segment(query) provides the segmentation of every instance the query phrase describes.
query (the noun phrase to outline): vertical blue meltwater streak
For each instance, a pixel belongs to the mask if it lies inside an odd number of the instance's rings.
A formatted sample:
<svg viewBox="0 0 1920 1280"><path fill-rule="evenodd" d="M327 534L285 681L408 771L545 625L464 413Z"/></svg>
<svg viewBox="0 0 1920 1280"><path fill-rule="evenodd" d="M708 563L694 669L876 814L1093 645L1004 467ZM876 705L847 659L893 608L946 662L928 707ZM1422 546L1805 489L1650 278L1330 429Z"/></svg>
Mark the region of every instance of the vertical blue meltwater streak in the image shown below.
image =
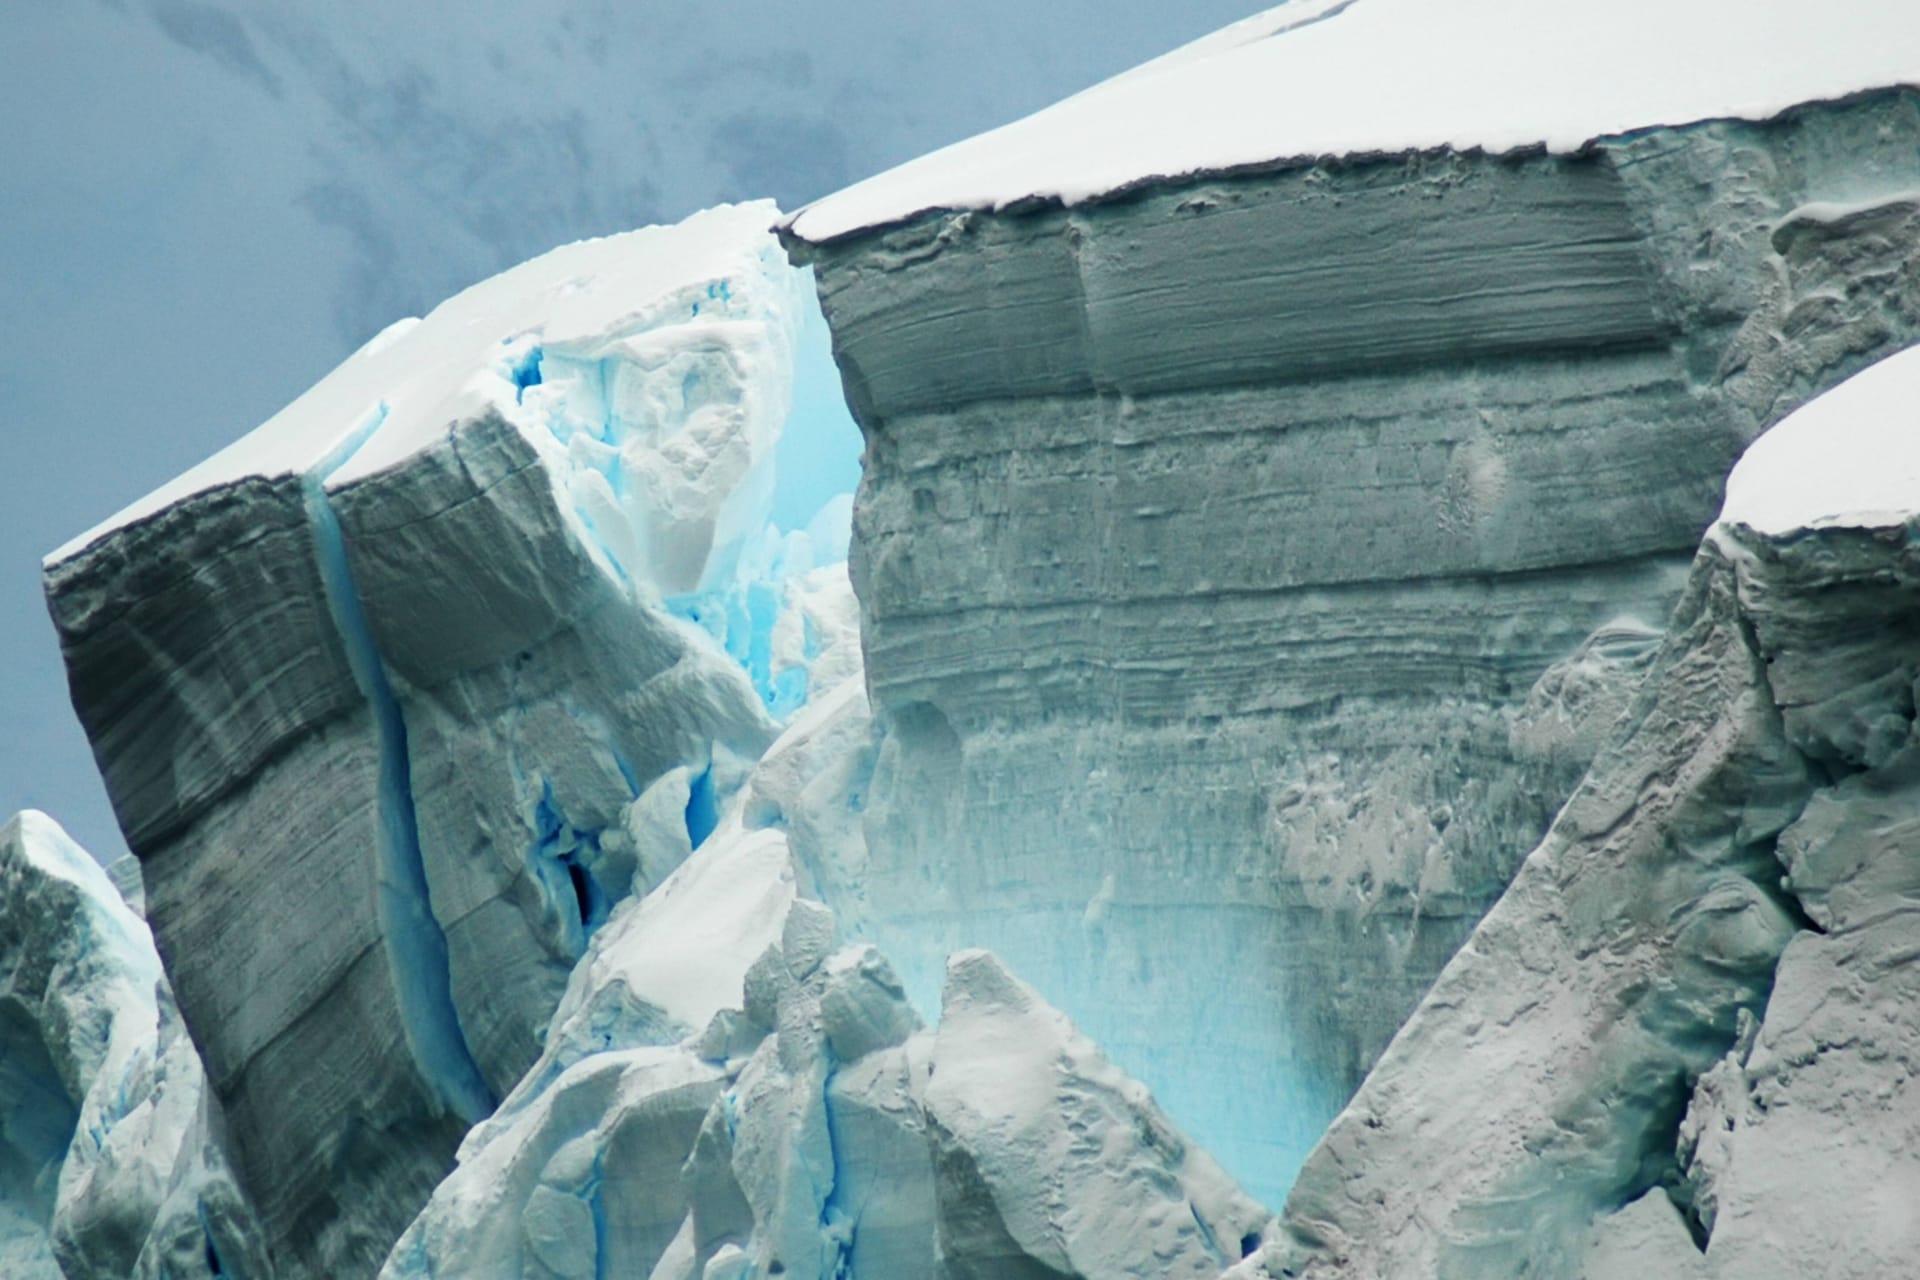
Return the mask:
<svg viewBox="0 0 1920 1280"><path fill-rule="evenodd" d="M492 1112L496 1102L471 1053L453 1003L447 941L433 909L419 837L404 716L377 649L353 577L339 520L326 495L324 483L377 429L385 414L385 405L302 479L303 494L328 606L359 689L368 702L378 738L378 915L407 1043L420 1072L445 1106L470 1125Z"/></svg>

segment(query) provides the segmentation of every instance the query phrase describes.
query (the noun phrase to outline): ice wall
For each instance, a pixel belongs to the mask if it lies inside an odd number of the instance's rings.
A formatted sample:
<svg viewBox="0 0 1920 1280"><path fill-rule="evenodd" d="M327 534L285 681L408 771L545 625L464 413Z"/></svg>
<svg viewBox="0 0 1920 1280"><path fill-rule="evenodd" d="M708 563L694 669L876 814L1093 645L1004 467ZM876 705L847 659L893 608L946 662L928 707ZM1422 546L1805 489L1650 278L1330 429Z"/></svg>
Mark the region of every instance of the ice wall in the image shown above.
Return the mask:
<svg viewBox="0 0 1920 1280"><path fill-rule="evenodd" d="M423 319L394 326L258 431L50 557L46 580L78 710L146 879L154 930L230 1121L233 1152L283 1276L366 1274L445 1173L462 1133L520 1082L575 965L623 898L654 887L706 834L848 623L820 605L817 574L844 555L846 508L826 495L858 446L852 427L820 405L813 371L792 442L801 528L775 525L775 479L810 295L767 231L779 211L766 203L713 210L680 224L566 247L462 293ZM657 841L661 781L680 788L677 843ZM720 634L688 620L701 611L741 620Z"/></svg>
<svg viewBox="0 0 1920 1280"><path fill-rule="evenodd" d="M882 745L867 812L871 934L924 999L951 949L987 945L1058 1002L1255 1191L1272 1197L1547 825L1646 664L1734 458L1761 429L1816 391L1914 336L1920 97L1895 88L1748 121L1648 129L1564 154L1443 149L1289 161L984 208L810 234L804 213L786 232L796 259L814 264L849 398L868 441L851 558Z"/></svg>
<svg viewBox="0 0 1920 1280"><path fill-rule="evenodd" d="M1914 1245L1915 1128L1908 1086L1920 1039L1916 994L1914 686L1920 579L1915 570L1918 348L1873 366L1763 435L1734 473L1723 518L1706 534L1668 638L1585 781L1310 1160L1286 1208L1290 1234L1239 1275L1586 1276L1897 1275Z"/></svg>

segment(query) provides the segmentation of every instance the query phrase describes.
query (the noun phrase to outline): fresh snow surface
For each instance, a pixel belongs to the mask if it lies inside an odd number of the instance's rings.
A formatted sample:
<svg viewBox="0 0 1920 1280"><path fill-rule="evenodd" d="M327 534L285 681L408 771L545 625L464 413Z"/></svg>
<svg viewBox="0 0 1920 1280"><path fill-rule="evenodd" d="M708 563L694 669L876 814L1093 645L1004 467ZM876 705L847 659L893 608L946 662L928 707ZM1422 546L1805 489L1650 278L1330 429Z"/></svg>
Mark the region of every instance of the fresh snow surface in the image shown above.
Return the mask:
<svg viewBox="0 0 1920 1280"><path fill-rule="evenodd" d="M1720 523L1745 525L1768 535L1822 527L1883 527L1904 525L1920 514L1920 345L1879 361L1786 417L1750 446L1729 476Z"/></svg>
<svg viewBox="0 0 1920 1280"><path fill-rule="evenodd" d="M1716 118L1765 119L1792 105L1890 85L1920 85L1920 5L1908 0L1581 0L1296 0L1230 27L1010 125L935 152L808 206L788 220L792 233L816 243L935 209L994 209L1035 196L1075 204L1145 179L1189 175L1281 160L1453 146L1500 152L1536 144L1567 153L1598 137Z"/></svg>
<svg viewBox="0 0 1920 1280"><path fill-rule="evenodd" d="M570 471L613 470L594 443L609 445L619 418L686 413L694 404L655 405L660 390L643 376L607 388L593 384L593 376L619 364L653 372L677 358L689 368L673 385L692 401L717 364L739 387L778 387L780 403L748 406L751 464L772 456L791 383L790 367L763 378L753 361L790 360L804 297L803 278L786 268L767 229L780 213L770 201L709 209L673 226L649 228L561 247L459 293L425 317L392 325L264 425L48 556L49 565L69 558L105 535L202 491L254 476L272 478L320 472L332 489L395 465L438 439L453 425L495 410L543 449L579 455ZM737 450L738 428L707 428L678 443L679 453L700 447ZM735 534L747 535L760 521L748 514ZM593 494L584 494L585 519L593 525ZM670 488L683 478L668 474L660 482Z"/></svg>
<svg viewBox="0 0 1920 1280"><path fill-rule="evenodd" d="M155 983L162 978L162 968L147 923L133 912L100 863L68 835L58 821L41 811L29 809L17 813L7 827L17 829L20 849L28 865L49 879L64 881L76 887L87 900L90 926L114 951L102 961L122 968L129 976L125 983L85 995L87 999L107 998L112 1017L126 1015L151 1023ZM7 843L6 829L0 829L0 845Z"/></svg>
<svg viewBox="0 0 1920 1280"><path fill-rule="evenodd" d="M621 980L632 994L696 1033L721 1009L738 1005L744 974L761 952L778 940L797 890L786 839L777 829L746 831L728 822L660 886L608 925L607 938L592 950L573 980L581 998L611 981ZM576 999L572 991L553 1021L562 1024Z"/></svg>

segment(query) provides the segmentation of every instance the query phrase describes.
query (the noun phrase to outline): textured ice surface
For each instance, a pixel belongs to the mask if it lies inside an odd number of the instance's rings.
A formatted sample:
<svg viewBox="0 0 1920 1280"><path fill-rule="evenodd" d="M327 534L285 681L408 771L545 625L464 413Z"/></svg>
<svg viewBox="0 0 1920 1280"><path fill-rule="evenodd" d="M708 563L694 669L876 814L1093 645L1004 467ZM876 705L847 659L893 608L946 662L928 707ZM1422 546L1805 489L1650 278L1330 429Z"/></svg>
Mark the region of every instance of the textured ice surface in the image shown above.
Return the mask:
<svg viewBox="0 0 1920 1280"><path fill-rule="evenodd" d="M198 1056L179 1019L150 935L94 860L45 815L27 810L0 828L0 1272L13 1280L204 1280L264 1273L258 1228L221 1151L217 1106L208 1095Z"/></svg>
<svg viewBox="0 0 1920 1280"><path fill-rule="evenodd" d="M708 835L821 666L844 675L848 614L827 602L846 541L846 500L827 493L858 450L852 424L813 391L786 447L798 478L793 530L769 523L798 350L827 359L803 275L782 262L762 203L554 251L389 331L256 433L55 556L47 577L76 700L131 846L144 863L153 926L175 961L175 983L233 1127L235 1152L284 1274L351 1274L374 1267L445 1171L461 1136L541 1058L543 1033L575 966L627 897L657 887ZM692 624L687 601L713 602L727 629Z"/></svg>
<svg viewBox="0 0 1920 1280"><path fill-rule="evenodd" d="M987 946L1061 1007L1251 1189L1274 1200L1368 1066L1555 816L1640 677L1744 445L1817 392L1920 337L1920 93L1900 88L1752 120L1644 130L1573 153L1368 155L1144 185L1122 200L936 215L797 252L812 262L867 451L852 552L880 748L868 802L864 913L843 910L849 929L879 945L927 1009L953 949ZM1440 4L1419 53L1468 92L1545 63L1491 69L1472 22L1511 16L1515 54L1566 10ZM1632 85L1632 61L1722 4L1596 21L1580 38L1634 53L1551 63L1571 86ZM1502 101L1517 129L1552 123L1559 102ZM1375 0L1268 42L1328 39ZM1314 111L1310 127L1344 128L1339 111Z"/></svg>
<svg viewBox="0 0 1920 1280"><path fill-rule="evenodd" d="M1143 1086L1113 1066L1097 1048L988 952L964 951L949 959L925 1100L935 1130L937 1179L944 1191L984 1183L999 1220L984 1216L970 1198L942 1212L943 1245L976 1251L950 1274L992 1276L1021 1255L1061 1274L1079 1276L1210 1276L1257 1245L1268 1226L1268 1215L1168 1122ZM1018 1250L996 1255L1000 1231Z"/></svg>
<svg viewBox="0 0 1920 1280"><path fill-rule="evenodd" d="M1854 900L1860 886L1897 885L1913 663L1882 646L1903 530L1836 536L1806 554L1724 524L1685 590L1674 636L1659 631L1733 455L1769 421L1915 335L1916 100L1907 89L1568 148L1644 87L1622 62L1526 116L1522 152L1370 155L1146 185L1126 199L932 216L809 249L867 451L859 502L844 500L844 456L812 448L841 427L793 274L769 250L764 206L556 252L388 333L249 440L55 555L48 584L80 708L151 890L150 907L283 1275L726 1276L1209 1276L1252 1253L1334 1271L1375 1249L1385 1273L1630 1265L1665 1238L1764 1255L1797 1119L1767 1113L1776 1088L1814 1115L1868 1115L1881 1146L1837 1153L1905 1186L1899 1090L1910 1036L1901 1008L1820 993L1908 983L1904 931ZM1260 63L1406 8L1362 0L1277 11L1095 92L1116 106L1200 78L1227 93ZM1491 962L1470 946L1307 1168L1287 1242L1184 1128L1261 1195L1278 1196L1303 1152L1597 757L1599 763L1479 938L1527 923ZM1539 73L1481 54L1428 126ZM1890 44L1811 47L1795 74L1851 80ZM1804 1066L1858 1042L1872 1099ZM1470 46L1482 20L1538 32L1539 17L1491 1L1443 34ZM1651 66L1661 92L1731 94L1720 68L1685 83ZM1891 1255L1892 1228L1846 1256L1863 1275ZM1793 601L1831 588L1840 602L1810 618ZM1191 150L1216 136L1173 112ZM1678 36L1724 6L1665 19Z"/></svg>
<svg viewBox="0 0 1920 1280"><path fill-rule="evenodd" d="M1901 0L1844 0L1821 6L1817 22L1797 0L1619 0L1575 6L1519 0L1318 0L1281 5L1020 121L936 152L803 208L787 224L795 236L818 243L937 209L1000 209L1037 197L1073 204L1138 183L1275 162L1453 147L1498 153L1535 145L1570 153L1594 138L1718 118L1762 119L1790 106L1890 85L1920 85L1920 12Z"/></svg>
<svg viewBox="0 0 1920 1280"><path fill-rule="evenodd" d="M1763 533L1784 534L1798 528L1904 525L1920 507L1920 348L1913 348L1875 364L1795 412L1765 433L1742 457L1729 476L1721 522L1743 524Z"/></svg>
<svg viewBox="0 0 1920 1280"><path fill-rule="evenodd" d="M1286 1210L1291 1236L1241 1275L1586 1276L1897 1275L1914 1245L1913 1190L1920 1180L1909 1079L1920 1055L1914 826L1920 821L1920 751L1912 714L1920 574L1910 530L1920 511L1920 490L1891 490L1871 465L1847 464L1852 440L1905 438L1910 400L1861 392L1903 380L1911 357L1900 355L1815 401L1752 447L1735 510L1775 515L1765 532L1729 517L1708 534L1667 640L1595 765L1507 892L1452 963L1304 1168ZM1804 435L1816 423L1833 439L1834 470ZM1804 471L1780 463L1799 450Z"/></svg>

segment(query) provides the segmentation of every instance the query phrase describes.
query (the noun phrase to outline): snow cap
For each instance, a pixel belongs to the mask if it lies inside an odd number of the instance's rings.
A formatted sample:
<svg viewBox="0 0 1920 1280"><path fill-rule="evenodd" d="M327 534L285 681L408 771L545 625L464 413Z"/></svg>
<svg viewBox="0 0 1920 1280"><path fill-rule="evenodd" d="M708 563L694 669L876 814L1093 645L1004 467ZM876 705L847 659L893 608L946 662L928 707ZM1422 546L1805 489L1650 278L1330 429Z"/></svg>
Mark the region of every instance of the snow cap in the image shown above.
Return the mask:
<svg viewBox="0 0 1920 1280"><path fill-rule="evenodd" d="M999 209L1035 197L1075 204L1151 179L1181 177L1287 160L1452 147L1500 152L1536 145L1567 153L1598 137L1718 118L1765 119L1790 106L1893 85L1920 85L1920 5L1903 0L1686 0L1296 0L1242 21L1010 125L945 148L809 205L787 220L784 227L799 240L820 243L936 209Z"/></svg>
<svg viewBox="0 0 1920 1280"><path fill-rule="evenodd" d="M1914 346L1874 364L1791 413L1751 445L1730 474L1719 524L1742 524L1762 533L1780 535L1796 530L1829 527L1879 528L1906 524L1920 514L1920 346Z"/></svg>

